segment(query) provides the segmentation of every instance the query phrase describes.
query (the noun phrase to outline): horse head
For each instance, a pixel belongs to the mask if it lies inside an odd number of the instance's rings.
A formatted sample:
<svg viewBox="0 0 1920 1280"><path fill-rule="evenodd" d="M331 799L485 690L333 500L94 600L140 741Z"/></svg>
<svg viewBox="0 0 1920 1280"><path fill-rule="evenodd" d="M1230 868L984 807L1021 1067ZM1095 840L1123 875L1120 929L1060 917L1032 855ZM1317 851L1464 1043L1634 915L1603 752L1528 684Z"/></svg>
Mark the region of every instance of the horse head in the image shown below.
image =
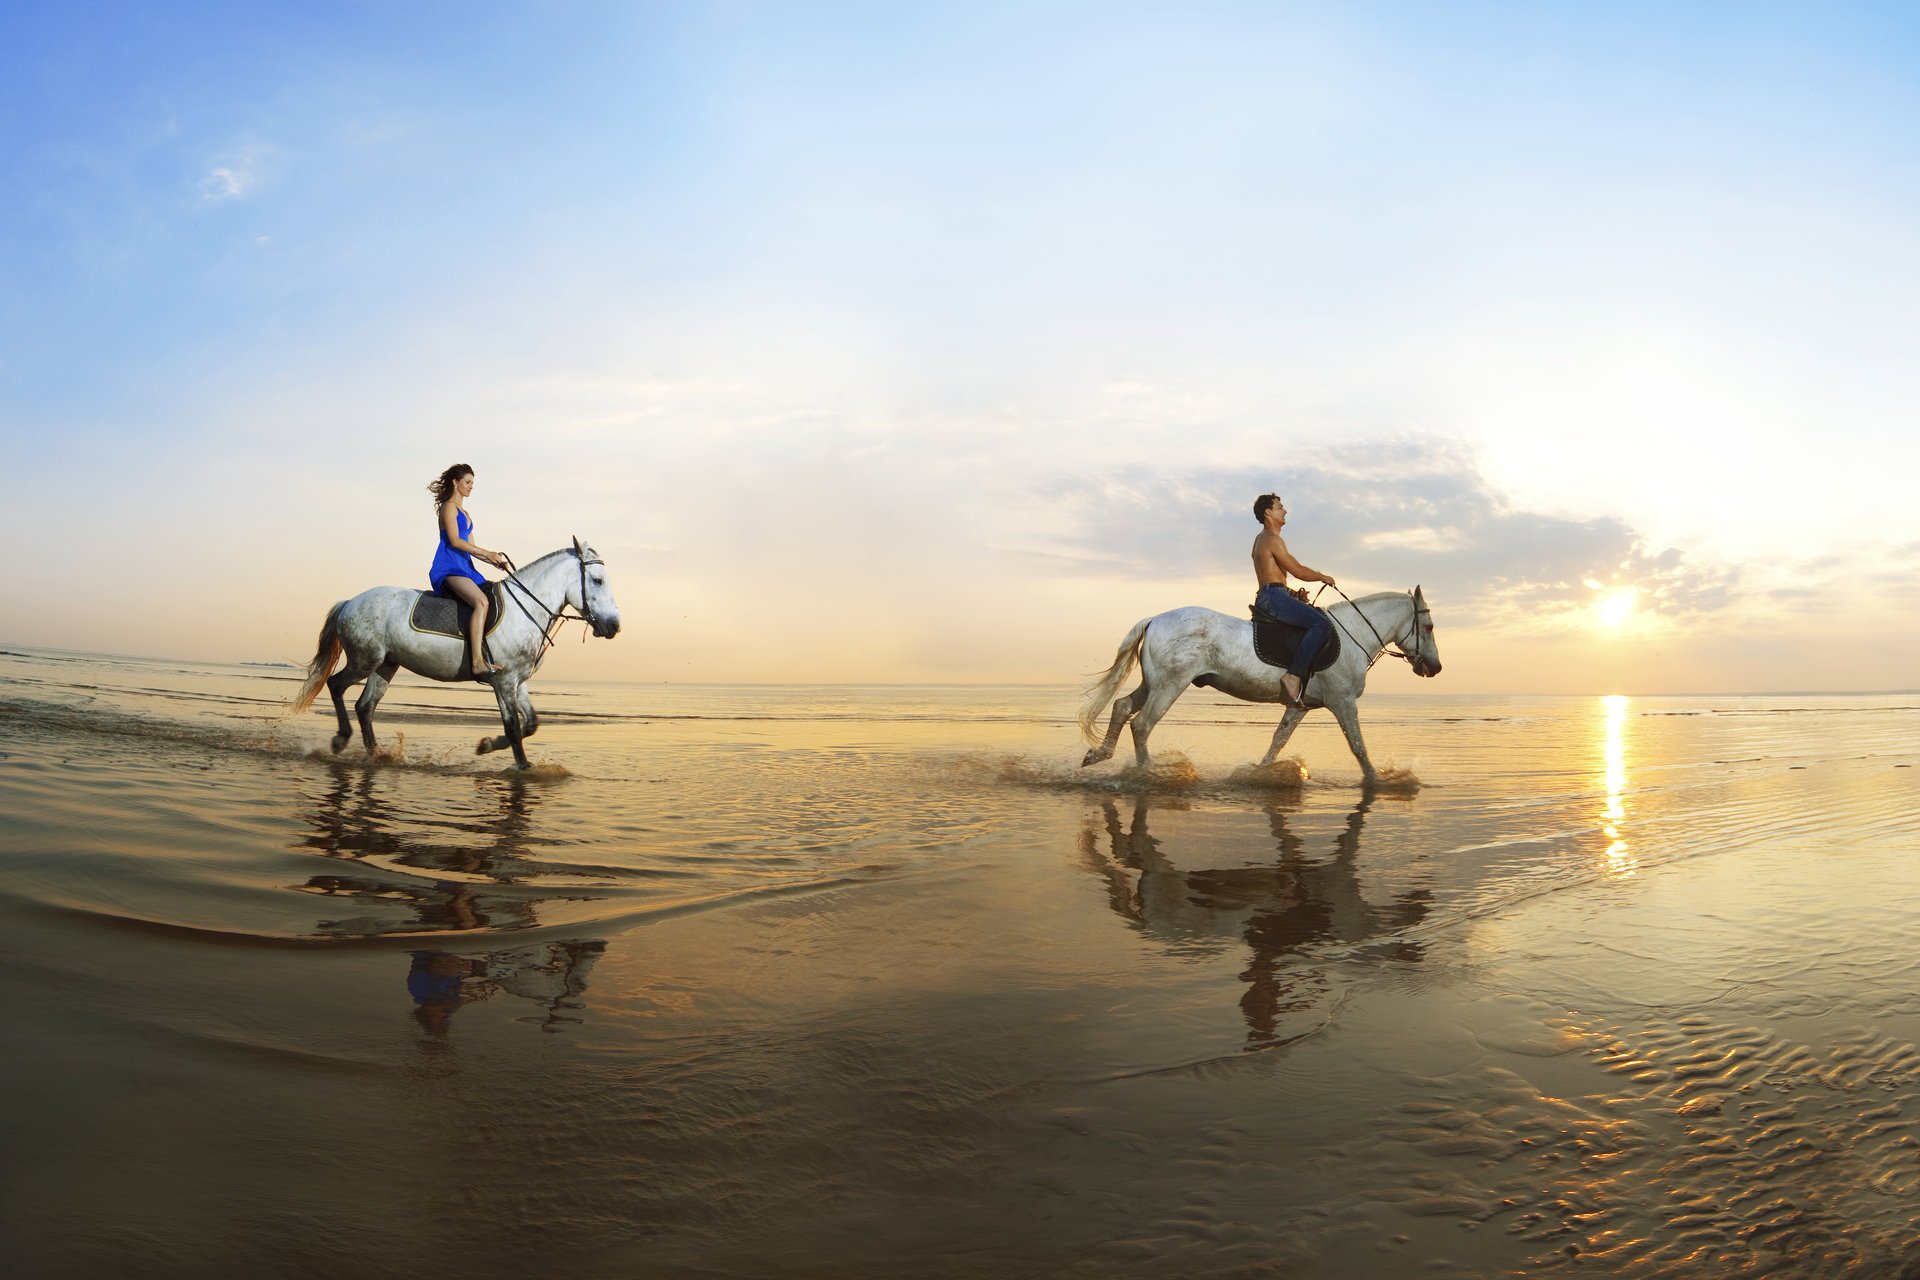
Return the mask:
<svg viewBox="0 0 1920 1280"><path fill-rule="evenodd" d="M569 601L586 616L594 636L611 639L620 629L619 609L605 576L604 563L592 549L574 535L573 548L580 565L579 600L573 600L569 591Z"/></svg>
<svg viewBox="0 0 1920 1280"><path fill-rule="evenodd" d="M1412 594L1413 615L1408 627L1407 638L1402 640L1402 646L1407 652L1414 675L1422 677L1436 677L1442 669L1435 640L1432 619L1421 587L1417 585Z"/></svg>

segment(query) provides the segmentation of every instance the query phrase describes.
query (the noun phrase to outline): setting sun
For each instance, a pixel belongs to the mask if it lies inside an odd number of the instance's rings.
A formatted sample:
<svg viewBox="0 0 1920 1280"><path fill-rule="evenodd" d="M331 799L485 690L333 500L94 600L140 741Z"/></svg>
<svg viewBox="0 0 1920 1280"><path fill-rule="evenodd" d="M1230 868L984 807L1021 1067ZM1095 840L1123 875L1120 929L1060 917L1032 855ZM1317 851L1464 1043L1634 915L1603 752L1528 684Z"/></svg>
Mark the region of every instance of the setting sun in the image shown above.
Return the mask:
<svg viewBox="0 0 1920 1280"><path fill-rule="evenodd" d="M1598 600L1594 605L1596 620L1601 627L1611 629L1620 627L1632 617L1639 592L1634 586L1613 590Z"/></svg>

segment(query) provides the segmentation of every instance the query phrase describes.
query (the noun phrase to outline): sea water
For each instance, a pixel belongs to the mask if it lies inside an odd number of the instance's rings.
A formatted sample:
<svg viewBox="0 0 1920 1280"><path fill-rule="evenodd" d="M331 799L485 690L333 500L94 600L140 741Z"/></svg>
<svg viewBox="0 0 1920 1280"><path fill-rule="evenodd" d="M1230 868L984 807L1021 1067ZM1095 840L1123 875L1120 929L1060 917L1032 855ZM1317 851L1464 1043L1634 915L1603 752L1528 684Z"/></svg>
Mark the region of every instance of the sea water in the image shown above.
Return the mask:
<svg viewBox="0 0 1920 1280"><path fill-rule="evenodd" d="M399 679L376 722L390 759L330 753L331 710L286 715L298 671L15 649L0 656L0 993L6 1028L0 1250L30 1274L1317 1276L1534 1273L1579 1265L1625 1275L1896 1275L1920 1255L1916 962L1920 699L1903 696L1607 699L1450 696L1386 672L1360 706L1370 748L1395 785L1369 790L1330 716L1310 714L1277 770L1255 771L1277 712L1193 690L1155 732L1155 766L1078 768L1077 689L1061 686L717 686L534 681L542 722L526 774L473 745L500 730L488 690Z"/></svg>

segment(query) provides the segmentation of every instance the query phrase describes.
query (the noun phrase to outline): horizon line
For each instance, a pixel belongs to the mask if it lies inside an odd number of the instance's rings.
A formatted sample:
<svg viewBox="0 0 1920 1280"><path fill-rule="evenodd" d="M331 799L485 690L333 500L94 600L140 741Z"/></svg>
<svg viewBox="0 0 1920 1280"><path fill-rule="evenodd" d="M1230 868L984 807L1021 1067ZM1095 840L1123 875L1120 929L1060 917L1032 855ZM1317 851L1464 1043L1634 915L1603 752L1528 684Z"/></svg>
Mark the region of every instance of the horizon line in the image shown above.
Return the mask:
<svg viewBox="0 0 1920 1280"><path fill-rule="evenodd" d="M1862 689L1802 689L1626 692L1611 691L1565 692L1493 691L1382 691L1381 696L1440 697L1704 698L1757 697L1920 697L1920 688ZM992 680L955 681L931 680L867 681L837 680L703 680L588 678L556 676L552 680L615 685L681 685L689 687L920 688L977 688L1000 687L1039 688L1076 688L1078 681ZM0 656L33 656L29 653L15 654L16 650L94 658L249 667L295 671L303 670L302 665L285 661L223 660L148 654L117 653L0 641Z"/></svg>

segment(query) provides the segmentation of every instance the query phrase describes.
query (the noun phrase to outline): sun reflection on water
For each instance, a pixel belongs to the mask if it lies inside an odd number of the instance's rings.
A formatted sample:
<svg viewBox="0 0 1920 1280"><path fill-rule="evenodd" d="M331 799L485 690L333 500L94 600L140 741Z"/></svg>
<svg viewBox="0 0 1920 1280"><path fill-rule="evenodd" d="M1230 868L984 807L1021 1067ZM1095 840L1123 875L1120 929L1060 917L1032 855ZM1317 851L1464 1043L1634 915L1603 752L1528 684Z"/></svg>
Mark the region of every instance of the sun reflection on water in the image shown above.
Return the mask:
<svg viewBox="0 0 1920 1280"><path fill-rule="evenodd" d="M1626 812L1623 799L1628 780L1626 729L1631 699L1618 695L1602 697L1604 734L1602 742L1606 799L1601 816L1602 829L1610 842L1605 852L1609 874L1619 878L1631 877L1637 871L1639 863L1621 832Z"/></svg>

